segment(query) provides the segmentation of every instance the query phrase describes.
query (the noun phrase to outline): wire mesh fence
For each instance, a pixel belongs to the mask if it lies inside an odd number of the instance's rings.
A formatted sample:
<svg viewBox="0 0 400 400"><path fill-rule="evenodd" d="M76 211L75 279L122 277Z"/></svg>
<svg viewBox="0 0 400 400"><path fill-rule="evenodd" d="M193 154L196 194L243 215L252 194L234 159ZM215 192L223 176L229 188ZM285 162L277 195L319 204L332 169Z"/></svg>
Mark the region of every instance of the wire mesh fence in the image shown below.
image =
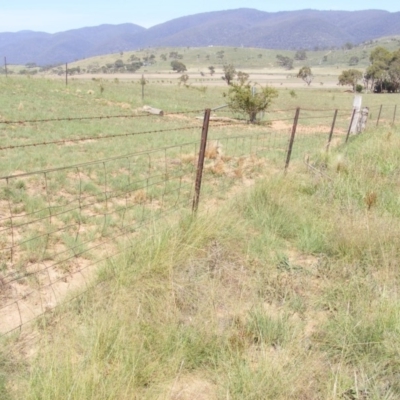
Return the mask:
<svg viewBox="0 0 400 400"><path fill-rule="evenodd" d="M97 265L114 257L124 250L121 241L128 239L144 225L161 218L169 218L173 212L191 211L198 184L199 157L203 157L201 165L202 179L201 198L205 204L227 196L240 185L249 186L268 169L274 166L282 171L290 159L300 159L308 153L328 149L328 145L345 143L352 115L351 110L292 110L277 110L273 117L257 125L249 124L230 118L209 118L206 125L195 118L197 111L192 111L190 120L185 120L184 126L154 130L137 131L134 135L142 135L149 139L162 132L184 130L191 133L178 143L56 168L49 168L30 172L14 173L0 178L0 336L20 329L30 322L54 309L72 288L89 285L91 273ZM65 144L61 141L21 144L13 147L31 146L57 146ZM381 123L393 123L394 108L385 114L381 113ZM201 152L200 127L208 133L203 153ZM91 139L96 140L105 139L101 134ZM110 135L113 140L124 134ZM87 140L87 137L79 137L76 142ZM197 139L191 134L197 131Z"/></svg>

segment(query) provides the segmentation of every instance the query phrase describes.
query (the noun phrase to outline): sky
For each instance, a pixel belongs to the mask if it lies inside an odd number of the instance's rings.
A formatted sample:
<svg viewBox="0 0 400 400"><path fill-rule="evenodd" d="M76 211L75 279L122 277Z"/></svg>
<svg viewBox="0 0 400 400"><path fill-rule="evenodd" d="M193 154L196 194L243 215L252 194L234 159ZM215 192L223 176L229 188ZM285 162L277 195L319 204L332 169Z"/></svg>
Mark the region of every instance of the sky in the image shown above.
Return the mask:
<svg viewBox="0 0 400 400"><path fill-rule="evenodd" d="M86 0L69 0L65 1L53 0L0 0L0 32L16 32L22 30L31 30L52 33L89 26L95 26L106 23L110 24L133 23L147 28L183 16L212 11L242 8L252 8L268 12L286 11L304 9L308 8L322 10L345 10L349 11L371 9L379 9L394 12L400 12L400 2L396 0L332 0L328 1L318 0L281 0L277 1L263 0L202 0L198 1L188 0Z"/></svg>

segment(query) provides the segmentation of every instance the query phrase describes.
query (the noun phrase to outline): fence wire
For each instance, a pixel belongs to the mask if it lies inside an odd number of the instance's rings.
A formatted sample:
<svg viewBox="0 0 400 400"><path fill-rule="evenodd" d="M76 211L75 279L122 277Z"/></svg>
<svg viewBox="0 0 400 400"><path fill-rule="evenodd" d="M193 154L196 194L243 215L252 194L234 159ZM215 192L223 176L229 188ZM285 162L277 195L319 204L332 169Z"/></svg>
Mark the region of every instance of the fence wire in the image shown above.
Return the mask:
<svg viewBox="0 0 400 400"><path fill-rule="evenodd" d="M114 258L126 249L120 242L137 234L141 227L161 218L169 218L174 212L189 211L193 199L200 140L189 140L182 143L72 165L29 172L9 174L0 178L0 336L17 330L55 309L71 289L84 285L91 287L92 272L97 265ZM231 119L211 121L205 157L201 203L206 207L232 194L238 186L249 186L273 166L283 170L293 127L294 110L280 110L293 112L278 119L268 114L260 125L245 124ZM292 158L302 159L305 154L327 148L328 138L337 145L344 144L351 119L351 110L339 110L333 132L331 130L335 110L321 110L301 109L299 115ZM188 130L200 132L201 123L175 128L111 135L106 138ZM25 146L54 145L64 141L10 146L9 150ZM382 121L389 120L378 107L371 112L381 111ZM89 138L75 138L80 142ZM92 139L105 139L106 135Z"/></svg>

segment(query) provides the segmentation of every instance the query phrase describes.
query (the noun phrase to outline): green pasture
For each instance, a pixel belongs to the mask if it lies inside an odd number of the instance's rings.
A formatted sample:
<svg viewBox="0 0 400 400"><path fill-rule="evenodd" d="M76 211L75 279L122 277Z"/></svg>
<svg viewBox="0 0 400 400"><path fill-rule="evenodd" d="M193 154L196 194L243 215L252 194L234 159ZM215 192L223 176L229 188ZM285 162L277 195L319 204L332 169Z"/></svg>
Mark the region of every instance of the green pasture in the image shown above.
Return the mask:
<svg viewBox="0 0 400 400"><path fill-rule="evenodd" d="M335 82L351 56L360 57L358 68L365 69L371 49L378 45L398 49L398 38L385 38L347 50L307 51L307 61L296 61L292 72L276 65L276 54L294 57L294 51L233 48L158 48L81 60L69 66L82 68L154 54L156 63L131 74L70 75L67 86L63 75L0 75L0 334L24 324L23 328L0 338L0 399L8 399L280 399L399 399L400 338L398 284L400 194L399 189L399 94L362 93L363 105L370 107L367 131L346 141L355 95ZM247 124L245 115L234 114L225 106L228 87L221 79L222 65L228 62L249 73L253 85L273 85L279 92L270 109L258 118L258 124ZM193 217L191 210L204 109L212 108L198 216ZM190 72L187 85L179 85L179 75L170 71L169 52L177 51ZM297 107L300 113L289 170L283 171ZM316 77L309 88L296 75L296 71L306 63L311 66ZM338 115L329 152L326 147L335 109ZM145 105L164 110L164 116L150 115L141 109ZM91 265L93 271L78 285L75 280ZM215 76L209 74L208 65L216 66ZM146 79L142 97L141 75ZM24 323L39 315L34 323Z"/></svg>

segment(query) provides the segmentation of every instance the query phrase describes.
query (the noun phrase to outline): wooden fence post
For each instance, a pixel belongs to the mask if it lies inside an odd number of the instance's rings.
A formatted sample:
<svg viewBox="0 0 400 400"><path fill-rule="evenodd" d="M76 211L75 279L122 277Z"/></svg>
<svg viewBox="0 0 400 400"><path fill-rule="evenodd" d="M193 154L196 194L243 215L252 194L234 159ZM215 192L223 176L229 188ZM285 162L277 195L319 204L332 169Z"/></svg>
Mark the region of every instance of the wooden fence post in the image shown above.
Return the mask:
<svg viewBox="0 0 400 400"><path fill-rule="evenodd" d="M300 110L299 106L296 110L296 112L292 128L291 136L287 153L287 156L285 166L285 172L286 172L289 166L290 161L296 132L299 118Z"/></svg>
<svg viewBox="0 0 400 400"><path fill-rule="evenodd" d="M351 130L353 123L357 110L354 107L353 111L350 124L348 130L345 142L347 143L350 135Z"/></svg>
<svg viewBox="0 0 400 400"><path fill-rule="evenodd" d="M379 124L380 119L383 106L382 104L380 107L380 108L376 124L377 127Z"/></svg>
<svg viewBox="0 0 400 400"><path fill-rule="evenodd" d="M328 142L326 147L326 151L329 151L329 149L333 134L336 122L338 111L338 109L336 109L334 115L332 124L330 133L328 138Z"/></svg>
<svg viewBox="0 0 400 400"><path fill-rule="evenodd" d="M197 211L199 203L201 188L202 178L204 166L205 153L206 151L209 123L211 111L210 109L206 109L204 114L204 118L202 130L200 147L199 152L197 169L195 187L195 192L193 200L192 211L195 212Z"/></svg>

